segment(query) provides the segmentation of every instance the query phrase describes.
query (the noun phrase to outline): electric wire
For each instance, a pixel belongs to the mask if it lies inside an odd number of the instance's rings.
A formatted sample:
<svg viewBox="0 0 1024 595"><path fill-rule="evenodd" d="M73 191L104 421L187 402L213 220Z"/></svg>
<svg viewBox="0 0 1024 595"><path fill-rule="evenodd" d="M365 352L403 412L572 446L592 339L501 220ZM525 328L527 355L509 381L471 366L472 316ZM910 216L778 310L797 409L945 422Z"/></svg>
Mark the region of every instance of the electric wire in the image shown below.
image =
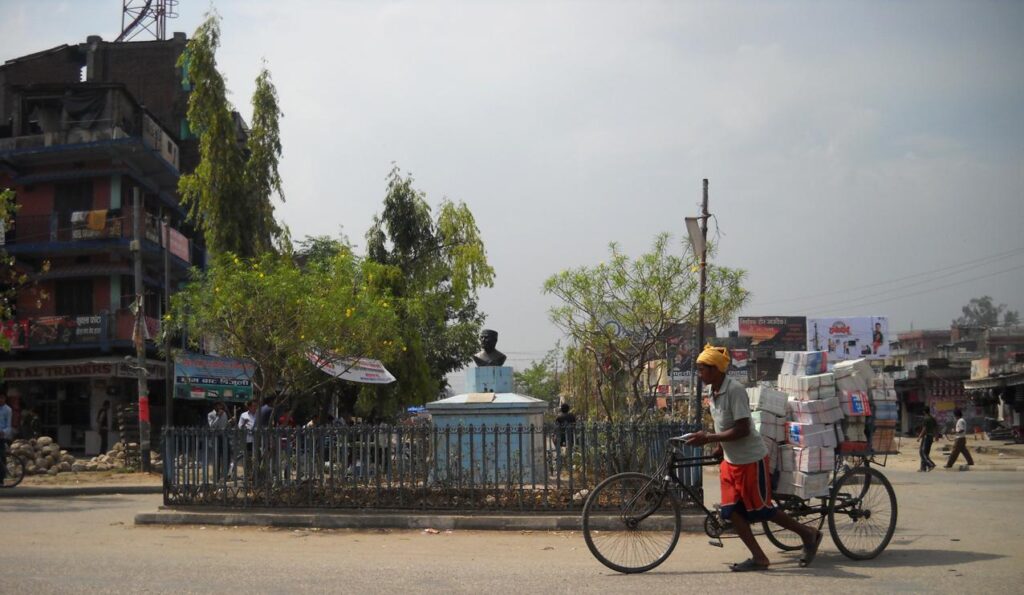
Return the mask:
<svg viewBox="0 0 1024 595"><path fill-rule="evenodd" d="M840 294L847 294L853 291L860 291L913 279L919 277L956 270L956 271L924 281L919 281L903 287L892 288L886 291L899 291L914 286L955 275L970 267L982 263L986 265L1008 259L1020 253L1024 253L1024 247L1019 247L1011 250L981 257L957 264L887 280L851 288L836 290L808 296L802 296L755 303L757 309L778 304L808 300Z"/></svg>

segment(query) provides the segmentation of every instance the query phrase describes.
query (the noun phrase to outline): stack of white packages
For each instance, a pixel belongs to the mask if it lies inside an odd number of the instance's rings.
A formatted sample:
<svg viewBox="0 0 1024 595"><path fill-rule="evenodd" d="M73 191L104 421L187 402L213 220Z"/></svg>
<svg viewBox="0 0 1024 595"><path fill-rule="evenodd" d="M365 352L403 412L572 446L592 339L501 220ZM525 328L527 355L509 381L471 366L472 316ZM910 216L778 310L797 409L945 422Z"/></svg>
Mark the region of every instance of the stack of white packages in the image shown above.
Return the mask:
<svg viewBox="0 0 1024 595"><path fill-rule="evenodd" d="M784 471L811 473L831 472L835 464L835 452L833 448L817 447L799 447L791 445L784 445L780 447L779 462L779 468Z"/></svg>
<svg viewBox="0 0 1024 595"><path fill-rule="evenodd" d="M778 378L779 388L794 398L805 401L831 398L836 396L835 379L834 375L830 373L798 376L783 374Z"/></svg>
<svg viewBox="0 0 1024 595"><path fill-rule="evenodd" d="M751 418L754 426L762 437L768 438L778 443L785 442L787 434L786 426L787 418L776 416L768 411L752 411Z"/></svg>
<svg viewBox="0 0 1024 595"><path fill-rule="evenodd" d="M786 432L787 394L773 388L764 386L758 386L747 389L752 412L751 417L752 422L764 441L769 455L770 471L775 472L778 458L778 444L785 442Z"/></svg>
<svg viewBox="0 0 1024 595"><path fill-rule="evenodd" d="M865 358L837 363L833 370L841 408L844 418L842 424L843 438L840 442L840 450L846 452L860 452L868 450L866 429L867 420L871 413L871 405L868 392L874 380L874 375L870 365Z"/></svg>
<svg viewBox="0 0 1024 595"><path fill-rule="evenodd" d="M823 497L829 495L829 483L830 473L806 473L798 471L781 471L778 486L774 492L781 494L791 494L802 498Z"/></svg>
<svg viewBox="0 0 1024 595"><path fill-rule="evenodd" d="M785 392L769 387L761 386L746 388L750 402L751 411L763 411L768 412L779 417L785 417L787 413L787 404L788 396Z"/></svg>
<svg viewBox="0 0 1024 595"><path fill-rule="evenodd" d="M832 424L809 423L803 423L791 421L787 423L787 443L803 447L813 446L830 448L834 449L837 445L837 434Z"/></svg>
<svg viewBox="0 0 1024 595"><path fill-rule="evenodd" d="M788 371L799 370L803 375L784 374L779 376L779 387L789 395L788 407L787 442L793 445L804 447L836 448L837 438L833 424L841 420L842 416L835 390L835 379L833 374L824 372L819 368L827 361L823 352L791 352L786 354L791 361Z"/></svg>
<svg viewBox="0 0 1024 595"><path fill-rule="evenodd" d="M823 373L827 371L827 352L817 351L811 351L807 352L786 352L780 374L795 376L802 376Z"/></svg>
<svg viewBox="0 0 1024 595"><path fill-rule="evenodd" d="M791 399L789 403L791 420L797 422L808 424L832 424L843 420L843 414L840 408L840 401L834 397L825 399L804 401Z"/></svg>

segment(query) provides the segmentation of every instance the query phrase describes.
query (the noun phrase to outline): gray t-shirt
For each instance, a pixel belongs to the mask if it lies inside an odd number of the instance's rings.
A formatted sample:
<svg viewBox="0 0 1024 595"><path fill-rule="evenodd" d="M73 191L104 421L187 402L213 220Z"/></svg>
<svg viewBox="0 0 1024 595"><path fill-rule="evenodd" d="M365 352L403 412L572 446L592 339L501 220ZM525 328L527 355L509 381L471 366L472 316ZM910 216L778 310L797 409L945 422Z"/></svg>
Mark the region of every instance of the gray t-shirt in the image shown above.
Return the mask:
<svg viewBox="0 0 1024 595"><path fill-rule="evenodd" d="M716 433L723 432L733 427L738 419L751 418L748 396L744 387L729 378L725 378L718 393L710 400L710 410L713 418ZM759 433L751 420L750 427L750 432L746 437L735 441L721 442L726 461L735 465L747 464L762 460L768 454L767 449Z"/></svg>

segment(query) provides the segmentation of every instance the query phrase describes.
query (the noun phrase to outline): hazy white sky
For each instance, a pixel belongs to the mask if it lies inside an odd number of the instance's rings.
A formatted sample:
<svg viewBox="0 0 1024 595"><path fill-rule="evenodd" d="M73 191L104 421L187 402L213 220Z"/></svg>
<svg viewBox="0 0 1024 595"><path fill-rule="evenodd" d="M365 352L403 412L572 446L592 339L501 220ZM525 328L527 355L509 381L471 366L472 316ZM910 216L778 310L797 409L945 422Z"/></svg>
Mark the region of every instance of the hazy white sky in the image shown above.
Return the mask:
<svg viewBox="0 0 1024 595"><path fill-rule="evenodd" d="M605 258L610 240L639 255L657 232L668 231L683 241L683 217L698 214L702 178L710 178L710 205L721 233L719 264L747 269L754 299L743 315L889 315L891 329L946 327L970 298L986 294L1024 312L1024 2L430 2L370 2L218 0L223 36L219 60L239 111L248 116L252 81L265 57L283 103L285 203L277 211L296 236L345 233L359 243L379 207L392 161L413 175L434 205L444 196L467 203L478 219L498 281L480 300L511 364L520 368L552 347L559 336L545 313L552 302L539 291L545 278L567 267L595 264ZM121 0L0 0L0 60L98 35L110 41L119 33ZM200 0L182 0L168 30L192 33L210 4Z"/></svg>

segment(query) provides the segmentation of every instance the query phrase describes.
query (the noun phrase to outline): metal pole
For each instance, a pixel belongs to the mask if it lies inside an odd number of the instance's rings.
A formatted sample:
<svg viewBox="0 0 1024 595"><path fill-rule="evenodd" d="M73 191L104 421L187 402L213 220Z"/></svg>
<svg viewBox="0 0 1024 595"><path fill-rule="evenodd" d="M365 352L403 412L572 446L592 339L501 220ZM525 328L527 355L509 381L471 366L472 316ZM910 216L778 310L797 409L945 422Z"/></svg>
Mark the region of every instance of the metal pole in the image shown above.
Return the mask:
<svg viewBox="0 0 1024 595"><path fill-rule="evenodd" d="M141 190L135 186L133 193L134 238L131 245L134 258L134 273L136 305L136 314L134 343L136 348L138 389L139 428L140 436L139 442L141 465L144 472L150 472L150 419L148 386L146 377L145 356L144 293L142 271L142 254L141 250L142 234Z"/></svg>
<svg viewBox="0 0 1024 595"><path fill-rule="evenodd" d="M174 427L174 414L173 375L170 348L170 336L164 328L165 376L165 426ZM166 214L163 218L164 229L162 235L162 240L164 251L164 320L161 325L166 324L166 316L170 311L170 262L169 241L170 221Z"/></svg>
<svg viewBox="0 0 1024 595"><path fill-rule="evenodd" d="M707 237L708 207L708 179L703 179L703 194L701 220L701 232L704 241L700 257L700 286L699 301L698 338L697 351L703 349L705 338L704 334L705 328L705 298L707 278L706 274L707 264L706 258L707 254L706 241ZM701 428L702 420L701 410L702 382L698 374L695 396L696 404L694 410L696 418L694 423Z"/></svg>

